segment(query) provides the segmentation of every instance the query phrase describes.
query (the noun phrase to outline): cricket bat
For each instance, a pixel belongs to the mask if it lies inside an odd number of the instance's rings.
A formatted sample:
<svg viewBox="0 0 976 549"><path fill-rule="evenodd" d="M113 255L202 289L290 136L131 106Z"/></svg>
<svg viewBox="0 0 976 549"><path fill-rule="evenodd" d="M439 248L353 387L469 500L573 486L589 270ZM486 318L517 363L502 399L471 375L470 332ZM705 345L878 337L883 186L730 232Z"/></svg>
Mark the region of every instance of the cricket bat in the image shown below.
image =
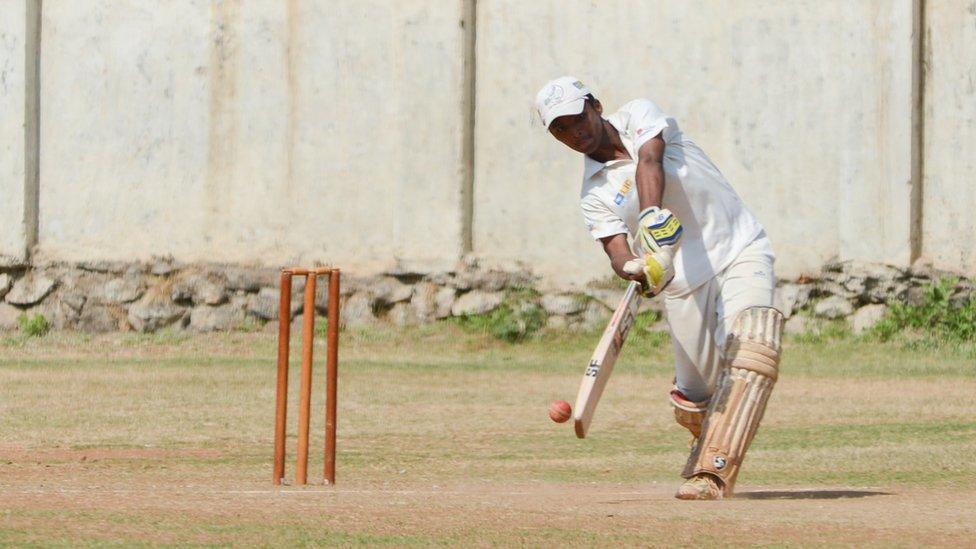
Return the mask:
<svg viewBox="0 0 976 549"><path fill-rule="evenodd" d="M637 314L641 302L640 283L631 281L601 338L584 373L574 408L575 431L578 438L585 438L598 403L613 369L614 364Z"/></svg>

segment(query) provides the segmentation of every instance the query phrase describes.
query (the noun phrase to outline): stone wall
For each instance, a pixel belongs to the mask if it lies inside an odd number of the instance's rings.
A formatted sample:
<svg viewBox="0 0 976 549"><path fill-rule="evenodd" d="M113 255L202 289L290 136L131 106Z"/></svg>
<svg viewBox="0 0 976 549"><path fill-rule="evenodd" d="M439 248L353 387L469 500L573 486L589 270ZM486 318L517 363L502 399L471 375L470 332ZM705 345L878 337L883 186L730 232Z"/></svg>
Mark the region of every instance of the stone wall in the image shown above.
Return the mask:
<svg viewBox="0 0 976 549"><path fill-rule="evenodd" d="M20 315L43 314L54 328L93 331L133 330L147 332L168 328L208 331L258 328L277 321L279 271L267 268L218 265L183 265L167 258L143 263L98 262L62 263L0 270L0 329L16 329ZM454 317L488 313L501 305L508 290L533 286L535 279L527 273L480 269L474 261L460 262L455 269L429 274L398 272L366 277L343 276L341 285L342 321L345 326L408 326ZM592 288L588 297L572 294L545 294L533 299L563 326L593 325L604 321L619 292ZM301 317L304 277L294 278L292 314ZM321 314L327 311L327 284L319 284L316 305Z"/></svg>
<svg viewBox="0 0 976 549"><path fill-rule="evenodd" d="M838 320L846 319L854 333L858 334L869 328L884 316L890 303L895 302L917 305L922 303L928 286L946 278L958 279L951 300L958 305L976 296L976 283L954 273L936 269L926 265L904 268L881 264L846 261L827 264L816 277L802 277L796 280L779 282L776 294L776 306L787 316L786 332L791 333L803 333L811 328L809 321L813 319Z"/></svg>
<svg viewBox="0 0 976 549"><path fill-rule="evenodd" d="M279 271L270 268L218 265L180 264L168 258L142 263L97 262L63 263L0 269L0 329L17 329L20 316L42 314L56 330L153 332L165 328L205 332L212 331L273 329L277 328ZM596 282L577 292L540 293L523 291L537 286L539 280L527 272L486 269L471 259L458 263L455 268L431 274L401 271L366 277L343 276L341 288L341 320L346 327L388 327L418 325L450 318L490 313L504 303L507 295L517 289L545 313L549 328L598 329L604 326L623 291L620 281ZM951 274L929 268L906 269L878 264L846 262L827 265L818 276L780 282L775 303L787 315L790 332L805 331L808 318L849 319L856 332L878 320L891 300L915 303L923 296L923 288L932 281ZM292 310L295 322L301 322L303 277L294 278ZM952 299L967 299L975 291L973 282L962 278ZM317 286L317 310L324 314L327 309L327 284ZM645 300L642 310L661 310L661 300Z"/></svg>

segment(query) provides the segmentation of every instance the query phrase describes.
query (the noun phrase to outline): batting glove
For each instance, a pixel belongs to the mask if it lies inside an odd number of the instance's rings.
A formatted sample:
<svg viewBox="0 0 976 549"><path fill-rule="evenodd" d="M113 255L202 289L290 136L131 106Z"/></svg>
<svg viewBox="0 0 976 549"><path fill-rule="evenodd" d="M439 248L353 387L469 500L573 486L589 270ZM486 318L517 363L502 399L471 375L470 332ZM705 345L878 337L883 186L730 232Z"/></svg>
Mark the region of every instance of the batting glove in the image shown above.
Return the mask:
<svg viewBox="0 0 976 549"><path fill-rule="evenodd" d="M646 291L652 295L658 295L674 277L674 258L683 233L683 229L680 222L669 210L651 206L640 213L638 235L645 254L643 260L632 260L624 265L624 270L634 275L641 271L635 270L639 267L646 277Z"/></svg>

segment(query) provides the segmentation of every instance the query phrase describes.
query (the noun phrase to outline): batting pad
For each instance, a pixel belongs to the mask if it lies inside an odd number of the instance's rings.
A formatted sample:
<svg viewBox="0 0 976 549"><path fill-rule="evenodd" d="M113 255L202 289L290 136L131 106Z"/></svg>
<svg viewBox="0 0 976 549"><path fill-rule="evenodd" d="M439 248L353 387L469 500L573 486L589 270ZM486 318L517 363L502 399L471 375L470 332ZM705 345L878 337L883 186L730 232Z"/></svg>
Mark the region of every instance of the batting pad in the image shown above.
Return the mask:
<svg viewBox="0 0 976 549"><path fill-rule="evenodd" d="M701 436L693 449L682 475L685 479L700 473L709 473L723 480L725 496L730 496L742 461L757 430L778 375L784 317L778 310L768 307L754 307L742 311L733 323L726 347L725 362L710 403Z"/></svg>

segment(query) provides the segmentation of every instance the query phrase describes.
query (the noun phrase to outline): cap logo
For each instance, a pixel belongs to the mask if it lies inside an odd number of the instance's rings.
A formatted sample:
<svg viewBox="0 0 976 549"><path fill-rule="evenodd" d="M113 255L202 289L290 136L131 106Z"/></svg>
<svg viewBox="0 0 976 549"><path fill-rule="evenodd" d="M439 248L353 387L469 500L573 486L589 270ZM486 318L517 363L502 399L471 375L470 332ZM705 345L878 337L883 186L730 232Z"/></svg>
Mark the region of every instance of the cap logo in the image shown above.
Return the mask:
<svg viewBox="0 0 976 549"><path fill-rule="evenodd" d="M548 95L544 101L544 103L547 107L554 103L558 103L562 100L564 95L564 91L562 87L558 85L553 85Z"/></svg>
<svg viewBox="0 0 976 549"><path fill-rule="evenodd" d="M581 90L585 87L584 86L582 82L577 80L578 81L573 82L573 86Z"/></svg>

